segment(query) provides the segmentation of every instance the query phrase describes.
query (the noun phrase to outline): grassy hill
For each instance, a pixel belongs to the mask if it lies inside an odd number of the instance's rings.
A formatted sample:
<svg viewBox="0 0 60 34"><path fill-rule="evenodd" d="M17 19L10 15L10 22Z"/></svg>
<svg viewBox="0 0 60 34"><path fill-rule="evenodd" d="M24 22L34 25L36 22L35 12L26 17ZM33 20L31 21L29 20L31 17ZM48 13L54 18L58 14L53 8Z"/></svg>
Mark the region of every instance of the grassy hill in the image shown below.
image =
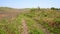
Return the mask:
<svg viewBox="0 0 60 34"><path fill-rule="evenodd" d="M26 34L26 33L29 34L60 34L60 10L52 9L40 8L36 8L22 9L16 9L5 7L0 7L0 34L22 34L22 33ZM25 33L24 33L24 32L25 32Z"/></svg>

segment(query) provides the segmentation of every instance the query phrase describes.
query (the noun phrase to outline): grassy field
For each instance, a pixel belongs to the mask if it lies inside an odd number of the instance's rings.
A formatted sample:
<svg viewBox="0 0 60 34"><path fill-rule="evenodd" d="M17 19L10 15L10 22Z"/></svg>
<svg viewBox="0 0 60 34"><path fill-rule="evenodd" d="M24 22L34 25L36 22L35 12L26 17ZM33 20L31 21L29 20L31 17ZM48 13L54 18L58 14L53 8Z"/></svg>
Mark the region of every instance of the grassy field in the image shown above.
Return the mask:
<svg viewBox="0 0 60 34"><path fill-rule="evenodd" d="M26 26L25 27L27 26L28 32L28 34L60 34L60 10L52 9L48 9L40 8L42 9L38 8L34 8L24 9L16 9L5 7L0 7L0 34L21 34L24 30L22 23L22 18L26 20L25 21Z"/></svg>

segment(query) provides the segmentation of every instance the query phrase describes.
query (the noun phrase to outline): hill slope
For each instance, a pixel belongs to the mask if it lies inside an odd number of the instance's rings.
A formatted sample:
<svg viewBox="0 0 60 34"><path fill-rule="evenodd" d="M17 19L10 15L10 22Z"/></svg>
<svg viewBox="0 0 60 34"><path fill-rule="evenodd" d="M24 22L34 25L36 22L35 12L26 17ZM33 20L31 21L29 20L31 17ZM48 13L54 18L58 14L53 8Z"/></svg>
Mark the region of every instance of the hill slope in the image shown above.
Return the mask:
<svg viewBox="0 0 60 34"><path fill-rule="evenodd" d="M6 9L6 8L0 8L0 34L60 34L60 11L59 10L51 10L51 9L37 9L37 8L36 9L34 8L34 9L12 9L12 8L8 8ZM1 10L2 9L2 10ZM8 10L7 10L8 9Z"/></svg>

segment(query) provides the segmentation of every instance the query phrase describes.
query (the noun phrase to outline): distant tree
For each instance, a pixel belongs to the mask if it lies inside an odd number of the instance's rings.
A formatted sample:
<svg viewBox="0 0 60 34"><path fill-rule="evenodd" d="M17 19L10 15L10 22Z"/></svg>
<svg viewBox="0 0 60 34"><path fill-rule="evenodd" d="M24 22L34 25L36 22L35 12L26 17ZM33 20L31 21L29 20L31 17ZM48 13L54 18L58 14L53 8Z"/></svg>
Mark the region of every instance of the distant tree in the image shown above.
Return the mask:
<svg viewBox="0 0 60 34"><path fill-rule="evenodd" d="M59 8L57 8L51 7L51 10L60 10Z"/></svg>
<svg viewBox="0 0 60 34"><path fill-rule="evenodd" d="M51 7L51 10L55 10L55 8L53 7Z"/></svg>
<svg viewBox="0 0 60 34"><path fill-rule="evenodd" d="M38 11L40 11L40 7L38 5Z"/></svg>

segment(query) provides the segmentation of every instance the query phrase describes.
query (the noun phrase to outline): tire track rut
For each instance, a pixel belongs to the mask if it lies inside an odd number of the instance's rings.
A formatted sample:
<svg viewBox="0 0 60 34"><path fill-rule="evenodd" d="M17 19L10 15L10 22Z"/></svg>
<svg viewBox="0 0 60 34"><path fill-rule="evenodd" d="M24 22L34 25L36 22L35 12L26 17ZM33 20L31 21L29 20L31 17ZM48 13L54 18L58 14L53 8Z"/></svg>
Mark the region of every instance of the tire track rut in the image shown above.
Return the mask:
<svg viewBox="0 0 60 34"><path fill-rule="evenodd" d="M28 34L28 30L25 19L22 18L22 22L23 32L20 34Z"/></svg>

